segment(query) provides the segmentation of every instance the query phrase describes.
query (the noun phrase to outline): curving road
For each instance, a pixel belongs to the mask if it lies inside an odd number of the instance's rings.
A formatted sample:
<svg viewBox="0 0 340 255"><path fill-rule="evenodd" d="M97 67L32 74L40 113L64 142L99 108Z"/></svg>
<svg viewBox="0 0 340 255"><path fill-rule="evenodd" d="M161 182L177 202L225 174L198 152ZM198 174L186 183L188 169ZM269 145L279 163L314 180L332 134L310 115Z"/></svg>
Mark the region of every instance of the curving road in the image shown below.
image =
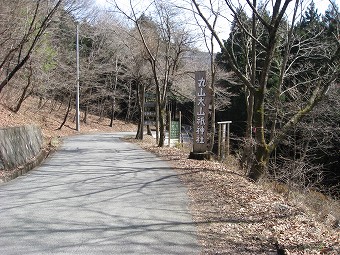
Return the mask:
<svg viewBox="0 0 340 255"><path fill-rule="evenodd" d="M97 135L84 135L67 138L60 149L41 166L25 175L0 186L0 255L17 254L180 254L199 254L195 227L188 209L188 200L186 196L186 189L182 186L175 173L167 164L150 153L144 151L135 145L120 141L122 134L101 134Z"/></svg>

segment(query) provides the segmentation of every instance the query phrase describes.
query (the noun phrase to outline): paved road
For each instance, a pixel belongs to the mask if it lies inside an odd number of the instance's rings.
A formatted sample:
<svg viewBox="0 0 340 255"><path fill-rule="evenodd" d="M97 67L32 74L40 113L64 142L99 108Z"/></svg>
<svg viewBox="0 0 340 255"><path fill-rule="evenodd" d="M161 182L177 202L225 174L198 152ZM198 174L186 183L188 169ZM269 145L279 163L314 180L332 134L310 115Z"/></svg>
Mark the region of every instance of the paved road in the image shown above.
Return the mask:
<svg viewBox="0 0 340 255"><path fill-rule="evenodd" d="M57 152L41 166L26 175L0 186L0 255L19 254L172 254L195 254L199 253L195 232L196 230L188 210L188 202L185 189L179 181L174 171L163 161L131 144L123 142L119 139L121 134L82 135L66 139L61 149Z"/></svg>

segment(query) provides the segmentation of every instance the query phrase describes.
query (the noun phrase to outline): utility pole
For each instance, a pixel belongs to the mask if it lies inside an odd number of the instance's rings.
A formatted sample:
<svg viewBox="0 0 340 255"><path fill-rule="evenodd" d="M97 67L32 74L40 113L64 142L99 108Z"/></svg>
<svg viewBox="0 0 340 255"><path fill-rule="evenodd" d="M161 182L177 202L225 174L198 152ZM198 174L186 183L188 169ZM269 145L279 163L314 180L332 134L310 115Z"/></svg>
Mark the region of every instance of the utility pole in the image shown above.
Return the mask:
<svg viewBox="0 0 340 255"><path fill-rule="evenodd" d="M76 130L79 131L80 131L80 121L79 104L79 79L80 75L78 74L80 73L79 68L79 23L77 23L76 32L76 54L77 72L77 76L76 81L77 79L76 86Z"/></svg>

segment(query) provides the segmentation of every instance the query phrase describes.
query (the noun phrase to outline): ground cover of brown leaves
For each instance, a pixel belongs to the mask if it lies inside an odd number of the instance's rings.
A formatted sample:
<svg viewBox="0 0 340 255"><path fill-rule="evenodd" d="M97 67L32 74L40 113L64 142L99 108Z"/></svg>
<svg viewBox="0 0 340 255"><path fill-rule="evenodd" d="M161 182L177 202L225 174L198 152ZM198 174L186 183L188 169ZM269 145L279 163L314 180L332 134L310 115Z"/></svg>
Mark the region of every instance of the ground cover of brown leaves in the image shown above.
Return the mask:
<svg viewBox="0 0 340 255"><path fill-rule="evenodd" d="M0 128L10 127L31 124L40 126L42 129L44 137L48 140L54 137L60 137L81 134L99 132L109 132L132 131L137 131L136 125L118 120L114 120L113 127L109 127L110 120L107 118L100 118L97 116L89 114L86 123L82 122L83 116L82 112L80 116L81 121L80 126L80 132L76 131L75 126L75 112L73 109L70 113L66 123L60 130L58 129L63 120L66 110L65 106L55 103L54 101L48 102L42 108L38 108L38 99L30 97L30 98L26 100L18 113L11 112L8 107L0 103Z"/></svg>
<svg viewBox="0 0 340 255"><path fill-rule="evenodd" d="M188 159L188 153L178 148L160 148L154 145L156 143L147 141L137 143L144 148L162 157L170 163L176 170L180 179L188 188L188 193L191 203L190 205L194 220L197 224L199 240L202 246L202 254L340 254L339 237L339 228L335 229L319 222L302 207L286 200L284 197L248 180L237 166L222 164L218 162L199 161Z"/></svg>

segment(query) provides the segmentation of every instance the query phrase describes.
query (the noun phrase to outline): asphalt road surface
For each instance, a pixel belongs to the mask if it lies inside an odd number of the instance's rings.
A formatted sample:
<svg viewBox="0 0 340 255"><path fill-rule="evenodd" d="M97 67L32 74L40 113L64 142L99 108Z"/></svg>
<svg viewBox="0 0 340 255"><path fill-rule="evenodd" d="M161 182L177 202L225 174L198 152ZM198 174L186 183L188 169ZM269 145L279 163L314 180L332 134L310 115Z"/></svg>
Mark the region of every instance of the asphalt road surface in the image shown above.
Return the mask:
<svg viewBox="0 0 340 255"><path fill-rule="evenodd" d="M199 254L195 227L188 209L188 200L185 187L181 184L174 171L170 169L167 163L144 151L135 145L124 142L119 139L123 134L102 134L98 135L84 135L67 138L59 151L55 153L40 166L26 175L4 184L0 185L0 255L19 254L139 254Z"/></svg>

